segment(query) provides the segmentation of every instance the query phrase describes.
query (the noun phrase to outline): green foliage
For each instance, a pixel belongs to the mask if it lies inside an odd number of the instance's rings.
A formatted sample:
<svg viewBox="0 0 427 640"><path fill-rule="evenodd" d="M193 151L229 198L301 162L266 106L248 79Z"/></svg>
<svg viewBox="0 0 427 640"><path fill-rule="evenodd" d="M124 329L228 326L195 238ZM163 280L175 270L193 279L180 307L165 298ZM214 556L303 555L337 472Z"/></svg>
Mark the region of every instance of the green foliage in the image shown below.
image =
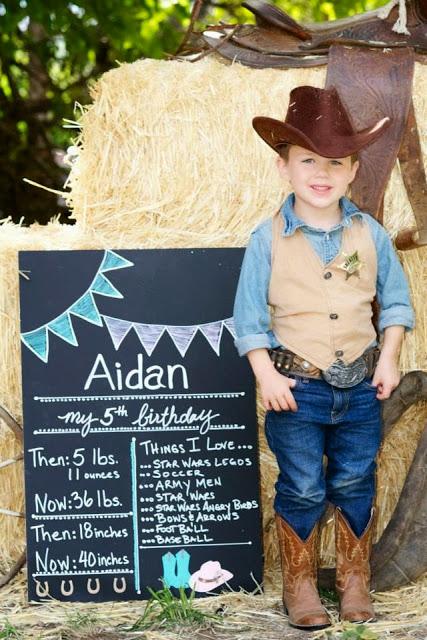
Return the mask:
<svg viewBox="0 0 427 640"><path fill-rule="evenodd" d="M339 2L320 0L295 0L289 9L289 2L282 0L276 4L292 15L295 19L317 21L333 20L342 18L375 9L385 4L382 0L341 0ZM288 5L287 9L284 5Z"/></svg>
<svg viewBox="0 0 427 640"><path fill-rule="evenodd" d="M3 624L0 623L0 639L10 640L14 639L18 640L22 638L21 633L6 619Z"/></svg>
<svg viewBox="0 0 427 640"><path fill-rule="evenodd" d="M379 640L379 637L376 632L371 629L368 625L362 624L355 624L348 622L344 622L342 625L342 630L338 633L331 631L326 632L328 637L338 640Z"/></svg>
<svg viewBox="0 0 427 640"><path fill-rule="evenodd" d="M160 58L176 49L189 22L190 2L140 2L136 0L80 0L76 3L59 3L41 0L31 0L31 6L27 6L27 2L6 2L0 5L0 55L1 65L0 88L4 98L0 103L0 116L4 116L9 102L33 101L35 108L42 100L44 118L51 126L52 141L59 146L68 145L68 138L62 130L60 114L72 115L72 105L76 101L88 101L86 82L116 65L116 61L131 62L141 57ZM44 102L47 97L48 109Z"/></svg>
<svg viewBox="0 0 427 640"><path fill-rule="evenodd" d="M179 588L179 597L175 597L168 587L162 589L157 591L149 589L151 596L147 604L143 614L133 625L129 631L141 631L156 628L168 629L180 626L197 627L204 627L209 626L215 621L219 620L219 616L205 613L194 607L195 592L193 590L188 597L183 587Z"/></svg>
<svg viewBox="0 0 427 640"><path fill-rule="evenodd" d="M385 4L384 0L341 0L337 2L333 0L281 0L269 1L273 4L280 8L296 20L305 22L333 20L350 16L375 9ZM254 15L246 9L241 7L241 3L233 0L225 3L212 4L210 9L205 17L209 19L211 23L216 23L220 20L227 22L236 22L255 23Z"/></svg>

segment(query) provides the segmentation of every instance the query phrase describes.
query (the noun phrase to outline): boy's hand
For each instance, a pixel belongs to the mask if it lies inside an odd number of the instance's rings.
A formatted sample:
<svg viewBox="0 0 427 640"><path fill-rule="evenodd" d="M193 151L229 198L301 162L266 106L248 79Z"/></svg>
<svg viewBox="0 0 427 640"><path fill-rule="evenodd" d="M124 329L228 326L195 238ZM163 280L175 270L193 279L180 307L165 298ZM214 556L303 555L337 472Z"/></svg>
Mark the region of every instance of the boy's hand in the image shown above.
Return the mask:
<svg viewBox="0 0 427 640"><path fill-rule="evenodd" d="M372 384L377 387L377 399L382 400L389 398L392 392L398 385L400 381L400 373L395 358L391 358L381 355L373 377Z"/></svg>
<svg viewBox="0 0 427 640"><path fill-rule="evenodd" d="M382 400L389 398L392 392L398 385L400 381L400 374L398 366L398 362L400 350L404 334L404 327L400 325L394 325L387 327L384 331L384 338L380 356L373 378L372 384L377 387L377 399Z"/></svg>
<svg viewBox="0 0 427 640"><path fill-rule="evenodd" d="M291 390L296 384L295 380L286 377L274 369L262 378L259 380L261 396L264 408L268 410L272 409L276 411L286 411L290 410L296 412L298 407Z"/></svg>
<svg viewBox="0 0 427 640"><path fill-rule="evenodd" d="M266 348L258 348L248 352L248 358L259 384L263 405L266 410L285 411L290 410L296 412L298 407L292 394L291 390L296 384L295 380L286 377L280 373L275 369Z"/></svg>

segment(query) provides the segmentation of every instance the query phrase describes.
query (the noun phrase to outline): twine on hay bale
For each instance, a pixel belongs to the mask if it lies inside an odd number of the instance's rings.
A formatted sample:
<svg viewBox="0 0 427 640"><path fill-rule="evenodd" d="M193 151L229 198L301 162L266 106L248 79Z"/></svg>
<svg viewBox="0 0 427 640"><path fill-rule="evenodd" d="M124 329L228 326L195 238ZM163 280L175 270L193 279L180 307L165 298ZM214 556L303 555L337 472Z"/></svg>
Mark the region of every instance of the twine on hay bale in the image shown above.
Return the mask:
<svg viewBox="0 0 427 640"><path fill-rule="evenodd" d="M78 224L65 228L57 223L23 229L9 223L0 226L0 329L4 356L0 366L0 401L20 420L22 416L21 403L17 257L18 249L159 248L245 246L252 227L276 211L290 188L279 180L271 152L252 130L251 117L263 114L283 119L289 91L296 85L324 86L325 68L293 69L289 70L251 69L236 64L227 66L211 58L196 62L144 60L124 65L104 75L91 91L95 103L83 110L81 134L76 142L79 152L66 185L71 190L68 198ZM427 417L426 404L409 409L383 445L379 463L377 508L378 514L377 539L387 523L396 503L415 449L418 436ZM401 358L402 372L427 368L427 321L425 291L427 279L427 248L402 254L403 264L410 281L417 317L417 329L407 337ZM272 494L277 472L274 459L266 444L263 433L263 410L258 402L260 431L262 499L267 574L278 569L278 559L272 513ZM385 225L394 237L400 228L413 225L414 220L397 165L385 195ZM18 464L1 469L0 506L12 510L23 510L22 471ZM0 564L7 565L22 549L24 538L22 522L0 515ZM415 68L414 101L425 156L427 97L424 91L427 69L418 63ZM330 522L323 531L321 549L323 565L334 564L332 527ZM0 460L11 458L19 453L9 431L2 426L0 430Z"/></svg>

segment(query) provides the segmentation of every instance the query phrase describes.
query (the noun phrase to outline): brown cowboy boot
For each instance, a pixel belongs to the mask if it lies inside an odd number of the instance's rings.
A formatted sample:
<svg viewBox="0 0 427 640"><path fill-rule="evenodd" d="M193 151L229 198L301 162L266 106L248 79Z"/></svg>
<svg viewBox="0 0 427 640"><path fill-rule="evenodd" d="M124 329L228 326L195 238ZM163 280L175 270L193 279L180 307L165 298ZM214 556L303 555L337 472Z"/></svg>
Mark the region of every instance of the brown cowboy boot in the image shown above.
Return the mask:
<svg viewBox="0 0 427 640"><path fill-rule="evenodd" d="M360 539L355 535L341 510L337 508L335 512L336 560L336 588L340 601L340 619L344 621L357 622L375 621L375 615L369 591L370 585L370 566L369 562L372 544L372 531L373 513Z"/></svg>
<svg viewBox="0 0 427 640"><path fill-rule="evenodd" d="M317 548L318 526L317 524L306 541L302 541L293 529L276 513L276 524L279 540L283 581L283 603L289 618L289 626L296 628L306 630L322 629L330 625L329 619L321 603L316 586L317 576Z"/></svg>

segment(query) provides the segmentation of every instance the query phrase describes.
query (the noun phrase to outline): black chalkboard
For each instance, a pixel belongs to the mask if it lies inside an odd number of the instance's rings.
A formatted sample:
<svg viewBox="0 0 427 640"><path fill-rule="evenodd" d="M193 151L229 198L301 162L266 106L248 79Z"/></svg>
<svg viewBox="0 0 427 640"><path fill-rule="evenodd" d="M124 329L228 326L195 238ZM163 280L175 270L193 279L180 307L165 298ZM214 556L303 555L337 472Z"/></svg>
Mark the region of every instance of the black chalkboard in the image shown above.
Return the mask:
<svg viewBox="0 0 427 640"><path fill-rule="evenodd" d="M96 601L147 598L147 587L194 588L199 596L231 587L252 590L262 575L259 499L259 482L254 382L246 358L239 358L233 343L232 303L243 255L242 249L20 252L20 284L29 600L39 601L51 596L60 600Z"/></svg>

